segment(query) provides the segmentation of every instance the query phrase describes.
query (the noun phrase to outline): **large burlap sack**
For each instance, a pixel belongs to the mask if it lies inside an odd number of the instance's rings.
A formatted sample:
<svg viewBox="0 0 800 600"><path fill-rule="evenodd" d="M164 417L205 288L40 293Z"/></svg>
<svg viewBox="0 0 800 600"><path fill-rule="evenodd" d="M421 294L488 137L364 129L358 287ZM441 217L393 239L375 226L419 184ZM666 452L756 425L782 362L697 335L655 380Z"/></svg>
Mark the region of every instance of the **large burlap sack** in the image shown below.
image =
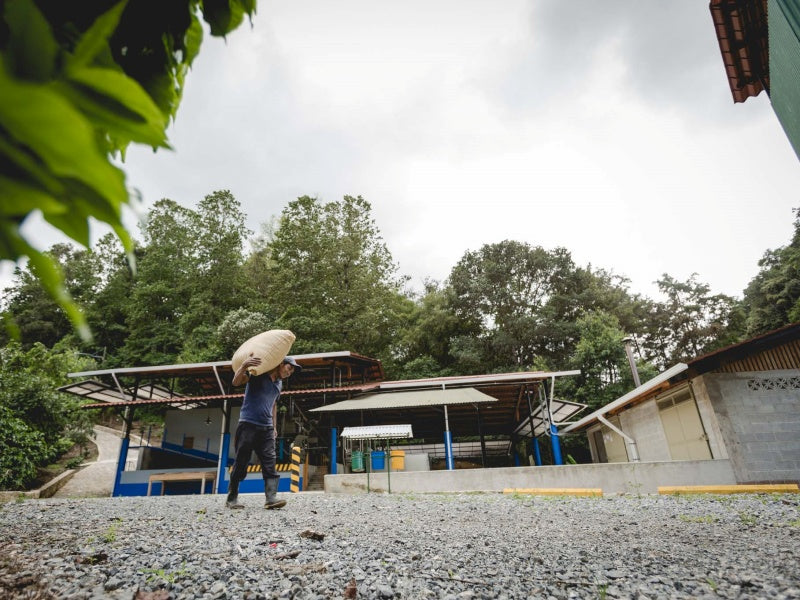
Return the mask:
<svg viewBox="0 0 800 600"><path fill-rule="evenodd" d="M246 359L252 355L261 359L261 364L256 367L252 367L248 369L251 375L260 375L273 369L280 364L288 353L296 337L290 330L270 330L249 338L239 347L232 358L232 368L235 374Z"/></svg>

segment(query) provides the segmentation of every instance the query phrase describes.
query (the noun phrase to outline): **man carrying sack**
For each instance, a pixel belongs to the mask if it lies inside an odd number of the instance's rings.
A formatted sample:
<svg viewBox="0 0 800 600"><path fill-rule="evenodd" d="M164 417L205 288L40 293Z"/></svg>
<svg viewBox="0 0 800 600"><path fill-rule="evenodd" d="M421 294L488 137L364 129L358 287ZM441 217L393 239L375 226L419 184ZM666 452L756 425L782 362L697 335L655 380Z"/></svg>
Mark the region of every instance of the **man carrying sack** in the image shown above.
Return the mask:
<svg viewBox="0 0 800 600"><path fill-rule="evenodd" d="M234 441L236 456L230 479L230 485L226 503L227 508L241 509L245 506L238 501L238 490L240 482L246 477L251 451L255 452L261 464L266 496L265 509L279 509L286 505L286 501L277 499L279 476L275 468L276 464L275 440L277 436L275 425L277 421L277 401L282 389L282 380L289 377L295 372L299 372L303 368L291 357L287 355L277 367L261 375L251 375L249 369L257 367L261 364L261 359L251 354L240 366L236 372L232 382L235 387L247 383Z"/></svg>

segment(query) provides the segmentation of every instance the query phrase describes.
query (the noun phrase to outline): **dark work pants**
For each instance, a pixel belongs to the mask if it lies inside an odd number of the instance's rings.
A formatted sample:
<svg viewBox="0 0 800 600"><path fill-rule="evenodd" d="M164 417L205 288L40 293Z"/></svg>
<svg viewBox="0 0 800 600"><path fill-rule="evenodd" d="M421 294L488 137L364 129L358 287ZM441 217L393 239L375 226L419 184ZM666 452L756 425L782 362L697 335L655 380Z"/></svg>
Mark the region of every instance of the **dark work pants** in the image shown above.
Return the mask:
<svg viewBox="0 0 800 600"><path fill-rule="evenodd" d="M274 431L273 427L265 427L245 422L239 422L236 431L234 441L236 456L231 476L231 486L238 490L238 485L246 476L251 452L255 452L260 462L262 469L262 476L265 482L269 479L279 478L279 476L275 468L276 462Z"/></svg>

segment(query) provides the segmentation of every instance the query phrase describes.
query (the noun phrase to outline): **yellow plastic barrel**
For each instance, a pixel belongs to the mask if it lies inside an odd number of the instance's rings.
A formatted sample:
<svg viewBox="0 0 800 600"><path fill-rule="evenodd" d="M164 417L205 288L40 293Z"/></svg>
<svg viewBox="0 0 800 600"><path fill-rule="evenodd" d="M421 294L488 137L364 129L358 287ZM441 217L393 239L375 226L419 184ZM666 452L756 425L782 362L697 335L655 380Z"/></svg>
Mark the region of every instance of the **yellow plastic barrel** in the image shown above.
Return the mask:
<svg viewBox="0 0 800 600"><path fill-rule="evenodd" d="M405 451L393 450L390 453L391 468L394 470L404 470L404 461Z"/></svg>

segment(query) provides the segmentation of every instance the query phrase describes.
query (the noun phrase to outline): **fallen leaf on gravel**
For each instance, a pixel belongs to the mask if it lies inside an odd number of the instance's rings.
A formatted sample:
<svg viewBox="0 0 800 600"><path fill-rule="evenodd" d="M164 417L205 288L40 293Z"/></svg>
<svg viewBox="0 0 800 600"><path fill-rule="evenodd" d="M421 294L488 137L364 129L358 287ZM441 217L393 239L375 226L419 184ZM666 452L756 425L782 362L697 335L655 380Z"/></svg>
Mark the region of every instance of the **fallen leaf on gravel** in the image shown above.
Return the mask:
<svg viewBox="0 0 800 600"><path fill-rule="evenodd" d="M309 529L299 533L300 537L313 539L314 540L321 541L325 539L325 534Z"/></svg>
<svg viewBox="0 0 800 600"><path fill-rule="evenodd" d="M277 554L272 557L273 559L278 560L293 558L297 557L301 552L298 549L297 551L293 551L286 553Z"/></svg>
<svg viewBox="0 0 800 600"><path fill-rule="evenodd" d="M353 599L357 598L357 591L356 582L355 578L351 578L344 590L344 599Z"/></svg>

